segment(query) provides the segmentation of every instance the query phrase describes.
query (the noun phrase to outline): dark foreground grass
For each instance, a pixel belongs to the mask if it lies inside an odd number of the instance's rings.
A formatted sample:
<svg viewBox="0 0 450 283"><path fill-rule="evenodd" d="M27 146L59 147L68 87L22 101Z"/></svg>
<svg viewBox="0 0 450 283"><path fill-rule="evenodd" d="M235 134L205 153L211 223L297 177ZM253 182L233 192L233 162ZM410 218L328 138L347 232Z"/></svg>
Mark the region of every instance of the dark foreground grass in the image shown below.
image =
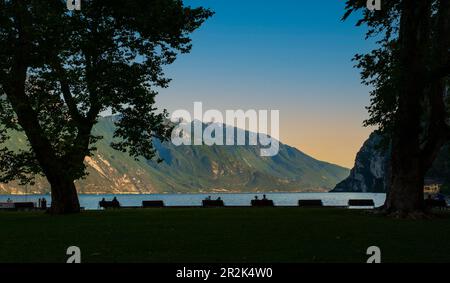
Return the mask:
<svg viewBox="0 0 450 283"><path fill-rule="evenodd" d="M65 262L67 246L77 246L81 248L83 262L250 262L257 263L272 262L366 262L366 249L370 246L379 246L382 251L382 261L387 262L450 262L450 214L431 220L402 220L388 219L358 211L323 209L309 209L287 208L265 209L237 208L235 209L162 209L85 212L79 215L61 216L51 216L40 213L0 213L0 262Z"/></svg>

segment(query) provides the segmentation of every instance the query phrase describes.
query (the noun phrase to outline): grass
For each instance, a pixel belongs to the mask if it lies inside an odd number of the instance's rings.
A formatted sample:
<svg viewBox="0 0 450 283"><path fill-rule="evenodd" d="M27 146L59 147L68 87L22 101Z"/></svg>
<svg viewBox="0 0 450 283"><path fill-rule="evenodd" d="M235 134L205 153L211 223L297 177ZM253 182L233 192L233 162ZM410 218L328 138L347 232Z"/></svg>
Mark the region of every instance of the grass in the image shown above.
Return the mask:
<svg viewBox="0 0 450 283"><path fill-rule="evenodd" d="M264 209L238 208L234 209L163 209L84 212L78 215L62 216L51 216L39 213L0 212L0 262L65 262L67 246L80 246L83 262L239 262L266 263L289 262L363 262L367 261L366 251L369 246L378 246L382 249L382 262L450 262L450 214L431 220L405 220L387 219L380 216L368 215L361 211L353 211L341 209L310 209L288 208Z"/></svg>

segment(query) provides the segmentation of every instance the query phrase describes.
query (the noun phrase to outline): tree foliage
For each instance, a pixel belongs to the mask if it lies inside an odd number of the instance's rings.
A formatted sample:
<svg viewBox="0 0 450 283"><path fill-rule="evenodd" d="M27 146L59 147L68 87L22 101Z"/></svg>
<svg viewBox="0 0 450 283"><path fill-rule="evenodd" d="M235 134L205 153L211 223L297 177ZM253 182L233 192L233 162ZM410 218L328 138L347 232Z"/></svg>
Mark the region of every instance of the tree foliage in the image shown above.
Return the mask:
<svg viewBox="0 0 450 283"><path fill-rule="evenodd" d="M342 19L346 20L353 14L362 15L357 22L357 26L363 26L367 27L366 39L375 37L377 48L366 54L357 54L354 58L356 65L361 71L361 77L364 84L372 87L371 96L371 104L367 108L371 116L363 123L367 126L377 126L382 134L386 141L390 140L392 134L395 130L396 117L400 92L400 79L405 72L404 67L399 62L401 56L399 43L402 12L403 7L407 1L399 0L382 1L382 9L378 11L371 11L366 8L366 0L348 0L346 4L346 13ZM422 74L422 78L416 79L424 79L427 84L427 93L434 92L431 88L433 82L445 78L447 87L449 84L448 77L450 73L449 49L445 50L445 46L448 45L450 34L443 34L448 28L449 14L447 0L426 0L429 10L429 24L427 36L425 64L426 74ZM423 107L422 118L423 123L421 137L424 145L429 137L429 127L433 122L431 113L433 110L429 95L424 95L422 103ZM448 121L448 111L450 104L446 91L437 95L445 102L446 112L445 117L440 117L441 120Z"/></svg>
<svg viewBox="0 0 450 283"><path fill-rule="evenodd" d="M135 157L140 156L150 159L157 155L151 142L155 136L163 140L168 137L171 127L166 122L167 112L156 110L155 99L158 89L166 88L171 80L164 74L163 67L174 62L178 54L188 53L192 48L190 36L212 13L209 9L185 7L181 0L82 0L82 11L68 11L64 0L0 0L0 145L5 143L13 132L23 133L29 140L28 150L13 151L4 145L0 150L0 181L6 182L18 179L23 183L31 182L34 174L46 174L55 170L73 180L83 177L85 173L84 158L93 154L95 142L100 138L90 134L100 114L107 110L117 117L114 148L126 152Z"/></svg>
<svg viewBox="0 0 450 283"><path fill-rule="evenodd" d="M425 175L432 165L442 148L450 139L449 112L450 38L450 0L398 0L382 1L383 5L381 11L368 11L365 7L366 0L347 0L347 13L344 19L354 12L363 13L357 25L364 25L368 27L367 37L377 37L377 48L370 53L356 56L357 65L361 70L361 76L364 83L373 87L371 94L371 104L368 108L370 117L364 124L378 126L385 139L385 144L389 144L390 152L390 172L389 191L384 208L387 213L401 216L423 214L425 207L423 187Z"/></svg>

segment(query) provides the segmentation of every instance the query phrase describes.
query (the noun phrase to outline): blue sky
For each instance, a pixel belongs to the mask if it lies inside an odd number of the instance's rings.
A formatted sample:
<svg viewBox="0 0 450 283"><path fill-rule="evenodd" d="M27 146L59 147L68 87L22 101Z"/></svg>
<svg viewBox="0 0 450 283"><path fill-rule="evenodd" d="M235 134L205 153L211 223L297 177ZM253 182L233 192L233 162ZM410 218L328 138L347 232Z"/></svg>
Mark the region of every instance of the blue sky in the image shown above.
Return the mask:
<svg viewBox="0 0 450 283"><path fill-rule="evenodd" d="M180 56L174 64L166 68L167 75L174 79L170 87L160 92L157 102L158 106L173 111L177 109L192 110L194 101L202 101L205 109L273 109L280 110L281 140L319 159L351 167L357 151L371 131L362 127L362 121L368 116L365 107L369 104L368 88L360 84L359 71L353 68L352 58L354 54L369 51L374 43L364 40L364 29L355 27L355 17L344 23L340 20L344 12L344 0L309 1L303 0L188 0L185 5L210 7L216 14L193 34L193 48L190 54Z"/></svg>

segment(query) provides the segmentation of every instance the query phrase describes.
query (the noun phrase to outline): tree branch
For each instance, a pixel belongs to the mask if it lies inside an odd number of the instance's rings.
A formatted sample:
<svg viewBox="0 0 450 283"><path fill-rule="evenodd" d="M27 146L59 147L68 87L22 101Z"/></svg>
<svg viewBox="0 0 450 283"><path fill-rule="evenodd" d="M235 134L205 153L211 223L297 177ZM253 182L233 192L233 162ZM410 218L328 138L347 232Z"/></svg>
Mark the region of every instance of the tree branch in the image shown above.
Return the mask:
<svg viewBox="0 0 450 283"><path fill-rule="evenodd" d="M85 119L85 117L79 112L76 101L74 99L71 93L70 86L70 85L67 79L66 73L62 65L59 61L60 60L56 60L56 62L53 66L53 68L59 80L61 86L61 90L63 94L64 99L68 107L69 111L69 113L76 122L79 125L83 123Z"/></svg>
<svg viewBox="0 0 450 283"><path fill-rule="evenodd" d="M429 81L430 85L428 94L431 110L429 122L428 135L427 141L421 153L424 169L431 167L442 146L450 139L450 129L446 122L448 115L444 99L446 96L447 87L444 78L450 74L450 58L449 54L450 46L450 1L443 0L439 2L436 38L436 48L433 53L435 70L430 73ZM442 61L447 62L442 64Z"/></svg>
<svg viewBox="0 0 450 283"><path fill-rule="evenodd" d="M97 117L102 109L102 106L97 97L95 88L91 82L96 80L91 77L92 68L92 64L86 50L82 50L85 56L87 73L87 84L90 106L90 108L83 120L83 123L79 123L77 127L78 129L77 137L76 137L74 145L67 155L67 159L74 164L82 164L85 158L89 153L89 146L91 142L92 137L91 132L96 122Z"/></svg>
<svg viewBox="0 0 450 283"><path fill-rule="evenodd" d="M16 26L19 36L16 43L15 53L13 57L13 62L10 74L11 82L5 88L6 96L18 118L18 122L25 132L32 148L44 172L48 173L49 166L56 164L58 159L50 142L42 133L42 128L39 122L37 113L33 108L31 103L25 91L25 84L27 76L28 64L27 60L29 52L29 47L28 36L22 22L28 17L24 14L24 10L18 2L13 2L18 16L16 20Z"/></svg>
<svg viewBox="0 0 450 283"><path fill-rule="evenodd" d="M447 116L447 112L445 102L444 100L446 89L445 81L442 79L433 83L429 90L428 95L430 106L430 114L428 132L427 141L425 144L421 153L424 167L426 169L430 168L441 148L450 138L450 127L446 124Z"/></svg>

